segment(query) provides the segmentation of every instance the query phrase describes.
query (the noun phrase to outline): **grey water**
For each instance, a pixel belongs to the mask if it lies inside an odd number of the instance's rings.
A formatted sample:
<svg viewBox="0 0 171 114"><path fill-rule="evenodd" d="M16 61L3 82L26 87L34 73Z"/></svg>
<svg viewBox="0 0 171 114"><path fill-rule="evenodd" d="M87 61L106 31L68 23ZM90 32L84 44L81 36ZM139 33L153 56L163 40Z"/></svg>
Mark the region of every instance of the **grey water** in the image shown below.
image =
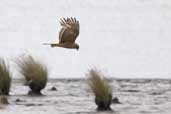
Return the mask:
<svg viewBox="0 0 171 114"><path fill-rule="evenodd" d="M95 113L102 114L170 114L171 110L171 80L149 79L117 79L110 81L113 88L113 97L117 97L122 104L112 104L111 106L113 110L112 112L96 112L96 106L94 102L94 96L91 92L86 84L85 80L79 79L55 79L48 82L47 86L42 92L43 96L27 96L28 91L28 87L23 85L22 81L13 81L9 98L8 96L9 105L1 105L0 112L2 114L39 114L37 113L44 114L54 113L59 114L97 114ZM57 87L57 91L53 91L49 90L53 87ZM16 102L16 99L20 99L20 102Z"/></svg>

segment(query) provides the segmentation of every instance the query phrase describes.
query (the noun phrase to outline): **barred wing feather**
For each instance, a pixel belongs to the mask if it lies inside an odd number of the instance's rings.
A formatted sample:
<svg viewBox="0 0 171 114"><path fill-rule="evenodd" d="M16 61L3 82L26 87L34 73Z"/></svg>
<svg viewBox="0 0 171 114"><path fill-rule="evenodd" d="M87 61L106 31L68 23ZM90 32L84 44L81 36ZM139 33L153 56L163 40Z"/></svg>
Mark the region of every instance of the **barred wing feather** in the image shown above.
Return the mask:
<svg viewBox="0 0 171 114"><path fill-rule="evenodd" d="M74 43L79 34L79 21L76 20L76 18L72 18L72 17L70 18L64 18L60 20L60 25L61 23L62 28L59 33L59 43L66 43L66 42L70 43Z"/></svg>

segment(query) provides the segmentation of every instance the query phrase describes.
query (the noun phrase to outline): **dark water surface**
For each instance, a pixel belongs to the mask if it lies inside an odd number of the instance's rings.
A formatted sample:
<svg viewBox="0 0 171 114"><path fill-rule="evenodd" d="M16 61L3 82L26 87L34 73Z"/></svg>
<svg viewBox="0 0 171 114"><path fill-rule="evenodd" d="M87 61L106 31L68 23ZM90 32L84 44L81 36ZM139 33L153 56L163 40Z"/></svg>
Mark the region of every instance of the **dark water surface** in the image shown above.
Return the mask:
<svg viewBox="0 0 171 114"><path fill-rule="evenodd" d="M96 110L96 106L94 102L94 97L88 88L84 80L71 80L60 79L58 80L53 80L49 81L46 88L41 92L45 95L41 96L27 96L28 88L21 83L21 81L13 81L12 88L10 94L8 98L10 104L6 106L1 106L0 113L1 114L57 114L94 114L98 113L99 114ZM132 79L133 80L125 79L118 79L112 81L113 91L114 97L118 97L121 103L122 104L112 104L113 112L99 112L102 114L159 114L171 114L171 80L160 80ZM54 86L57 88L57 91L51 91L50 88ZM20 99L20 102L16 102L16 99Z"/></svg>

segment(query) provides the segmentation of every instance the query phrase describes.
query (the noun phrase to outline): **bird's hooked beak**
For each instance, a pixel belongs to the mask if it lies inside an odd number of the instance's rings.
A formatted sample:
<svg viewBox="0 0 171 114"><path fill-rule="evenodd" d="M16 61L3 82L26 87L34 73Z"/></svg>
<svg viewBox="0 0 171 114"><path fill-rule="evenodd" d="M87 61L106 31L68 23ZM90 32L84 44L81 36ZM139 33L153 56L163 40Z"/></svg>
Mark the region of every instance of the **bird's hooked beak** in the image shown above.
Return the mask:
<svg viewBox="0 0 171 114"><path fill-rule="evenodd" d="M77 45L76 48L77 52L79 49L79 45Z"/></svg>

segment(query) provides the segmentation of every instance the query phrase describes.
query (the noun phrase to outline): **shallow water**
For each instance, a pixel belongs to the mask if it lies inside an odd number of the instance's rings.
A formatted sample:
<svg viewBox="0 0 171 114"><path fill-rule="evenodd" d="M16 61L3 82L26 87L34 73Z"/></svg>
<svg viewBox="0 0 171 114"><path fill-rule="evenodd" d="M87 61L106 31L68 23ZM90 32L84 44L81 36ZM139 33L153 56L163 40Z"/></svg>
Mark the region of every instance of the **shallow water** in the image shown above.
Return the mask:
<svg viewBox="0 0 171 114"><path fill-rule="evenodd" d="M6 106L1 106L0 113L3 114L14 114L14 112L17 114L39 114L37 113L46 114L54 113L59 114L94 114L99 113L96 110L96 106L94 102L94 98L92 94L83 80L70 80L61 79L57 80L49 81L46 88L42 92L43 96L27 96L28 88L21 83L21 81L13 81L12 88L10 94L8 98L10 104ZM121 103L122 104L112 104L113 112L100 112L102 114L111 114L109 113L116 114L170 114L171 110L171 80L143 80L139 79L139 80L134 79L130 80L118 80L112 80L113 91L114 97L118 97ZM51 91L50 88L54 86L57 88L57 91ZM22 102L15 102L19 98Z"/></svg>

